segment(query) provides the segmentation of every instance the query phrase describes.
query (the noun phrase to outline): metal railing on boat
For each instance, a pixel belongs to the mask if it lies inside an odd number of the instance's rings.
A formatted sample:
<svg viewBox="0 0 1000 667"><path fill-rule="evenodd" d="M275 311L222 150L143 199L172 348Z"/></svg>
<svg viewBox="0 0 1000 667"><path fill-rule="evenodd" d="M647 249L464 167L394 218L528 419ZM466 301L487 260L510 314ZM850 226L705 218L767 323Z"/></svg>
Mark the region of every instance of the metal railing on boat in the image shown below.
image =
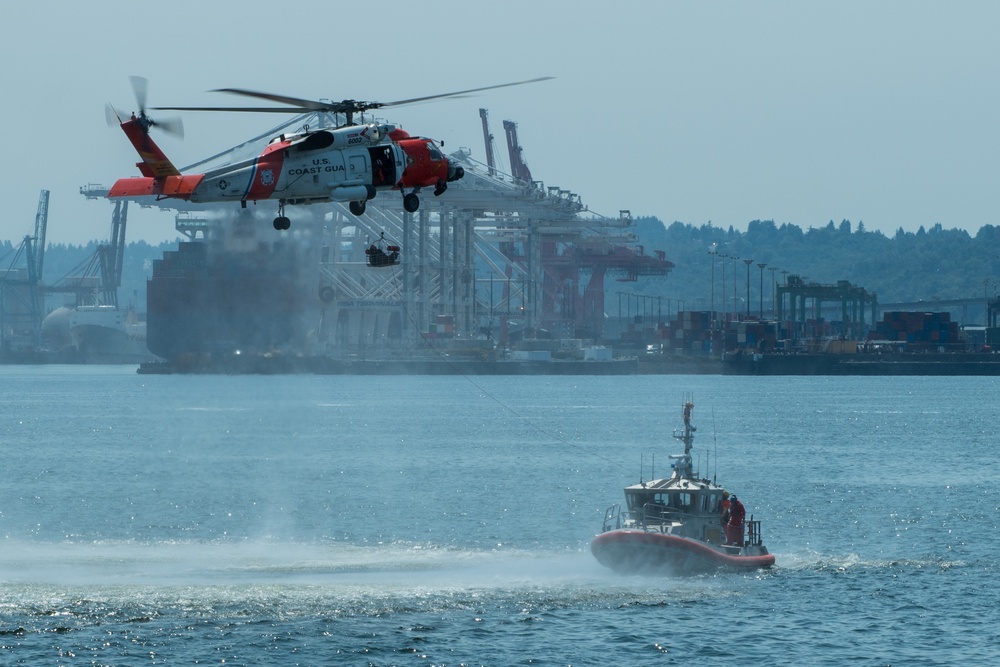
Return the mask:
<svg viewBox="0 0 1000 667"><path fill-rule="evenodd" d="M683 513L671 507L653 503L647 503L643 505L641 521L641 527L645 530L650 530L650 525L663 532L664 525L678 519Z"/></svg>
<svg viewBox="0 0 1000 667"><path fill-rule="evenodd" d="M602 526L602 532L619 529L622 527L620 504L614 504L606 509Z"/></svg>

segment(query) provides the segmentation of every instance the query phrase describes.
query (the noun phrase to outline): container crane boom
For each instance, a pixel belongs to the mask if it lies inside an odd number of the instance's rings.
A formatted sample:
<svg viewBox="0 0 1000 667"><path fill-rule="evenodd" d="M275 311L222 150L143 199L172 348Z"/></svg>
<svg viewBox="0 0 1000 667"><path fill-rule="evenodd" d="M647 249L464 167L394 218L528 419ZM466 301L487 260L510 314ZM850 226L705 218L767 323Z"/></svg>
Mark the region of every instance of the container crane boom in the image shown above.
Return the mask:
<svg viewBox="0 0 1000 667"><path fill-rule="evenodd" d="M510 157L511 171L511 175L516 179L528 184L532 182L531 173L522 157L522 150L519 144L517 134L517 125L514 121L505 120L503 123L506 135Z"/></svg>
<svg viewBox="0 0 1000 667"><path fill-rule="evenodd" d="M29 261L29 278L36 282L41 280L43 269L46 238L48 206L50 191L42 189L40 193L36 216L34 233L33 256Z"/></svg>
<svg viewBox="0 0 1000 667"><path fill-rule="evenodd" d="M488 118L488 110L484 108L480 108L479 110L482 121L488 171L490 177L494 177L496 173L494 155L494 138L489 129Z"/></svg>

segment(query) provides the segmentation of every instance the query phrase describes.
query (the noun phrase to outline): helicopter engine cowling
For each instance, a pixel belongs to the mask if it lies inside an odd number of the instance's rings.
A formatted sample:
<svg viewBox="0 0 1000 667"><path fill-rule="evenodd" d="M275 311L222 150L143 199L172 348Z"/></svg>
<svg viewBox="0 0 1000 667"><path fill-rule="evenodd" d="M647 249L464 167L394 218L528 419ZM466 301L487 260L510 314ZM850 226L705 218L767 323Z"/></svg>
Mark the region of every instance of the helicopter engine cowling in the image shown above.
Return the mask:
<svg viewBox="0 0 1000 667"><path fill-rule="evenodd" d="M340 202L361 201L365 201L374 198L376 194L375 188L370 185L354 185L348 186L336 187L331 190L330 196L331 200Z"/></svg>
<svg viewBox="0 0 1000 667"><path fill-rule="evenodd" d="M370 124L363 126L349 126L336 129L315 131L302 135L280 137L291 141L300 150L306 151L328 149L340 149L355 146L374 145L380 143L388 134L386 127L380 124Z"/></svg>
<svg viewBox="0 0 1000 667"><path fill-rule="evenodd" d="M348 126L329 131L334 137L334 148L340 148L365 144L372 145L379 143L386 137L388 133L383 125L374 123L366 125Z"/></svg>

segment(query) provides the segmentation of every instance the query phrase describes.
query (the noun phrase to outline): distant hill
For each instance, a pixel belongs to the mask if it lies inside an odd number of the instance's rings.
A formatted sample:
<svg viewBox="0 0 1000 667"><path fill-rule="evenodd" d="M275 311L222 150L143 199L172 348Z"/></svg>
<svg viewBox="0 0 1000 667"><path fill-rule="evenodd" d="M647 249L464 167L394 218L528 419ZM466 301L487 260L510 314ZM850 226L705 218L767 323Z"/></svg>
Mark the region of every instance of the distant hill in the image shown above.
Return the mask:
<svg viewBox="0 0 1000 667"><path fill-rule="evenodd" d="M139 241L126 244L123 260L122 284L119 290L119 302L121 306L134 305L139 312L146 312L146 281L152 274L152 261L161 258L166 250L176 250L177 242L162 243L156 246ZM70 276L78 276L85 273L98 248L98 242L92 242L86 245L48 244L44 258L42 282L47 285L53 285ZM0 244L0 272L19 266L26 265L23 257L17 257L17 248L8 241ZM46 305L48 311L61 306L66 297L62 295L49 295Z"/></svg>
<svg viewBox="0 0 1000 667"><path fill-rule="evenodd" d="M670 310L708 310L712 295L712 245L716 243L715 270L715 306L721 310L722 256L727 255L725 273L727 302L732 309L734 263L736 270L736 299L741 309L745 308L747 268L742 259L753 258L749 273L751 313L759 311L761 276L764 283L764 308L768 310L772 293L772 278L780 284L785 271L825 285L844 280L877 294L879 303L942 299L975 299L995 296L1000 290L1000 226L986 225L973 237L963 230L944 230L940 224L913 232L898 231L892 236L866 231L862 222L855 225L846 220L804 230L793 224L776 225L773 221L750 221L746 233L707 224L696 226L675 221L668 225L653 216L636 219L635 232L647 255L661 249L676 266L667 278L644 277L633 283L617 283L609 277L606 283L608 309L614 309L616 291L670 300ZM142 241L127 243L119 298L122 305L134 304L141 313L146 309L145 281L151 276L153 260L161 258L165 251L177 249L176 241L152 246ZM46 250L43 281L49 285L81 271L98 249L96 241L85 245L50 244ZM8 269L17 249L8 241L0 243L0 270ZM767 264L762 273L757 263Z"/></svg>
<svg viewBox="0 0 1000 667"><path fill-rule="evenodd" d="M899 229L893 237L865 230L863 223L842 222L805 230L797 226L757 220L750 222L746 233L705 224L698 226L676 222L666 225L654 217L636 219L636 232L648 255L654 250L665 250L667 259L677 266L666 279L645 278L630 284L608 285L607 289L668 298L675 303L682 300L688 310L708 310L711 297L712 256L708 250L716 243L716 308L720 308L722 255L726 255L726 293L732 310L734 256L736 269L736 299L742 311L746 304L747 268L743 258L754 259L749 271L751 315L759 311L761 270L756 264L764 262L764 307L767 311L772 292L772 276L780 285L784 271L823 284L834 284L842 279L876 294L879 303L943 299L973 299L996 295L1000 286L1000 227L985 225L974 238L962 229L944 230L940 224L912 233Z"/></svg>

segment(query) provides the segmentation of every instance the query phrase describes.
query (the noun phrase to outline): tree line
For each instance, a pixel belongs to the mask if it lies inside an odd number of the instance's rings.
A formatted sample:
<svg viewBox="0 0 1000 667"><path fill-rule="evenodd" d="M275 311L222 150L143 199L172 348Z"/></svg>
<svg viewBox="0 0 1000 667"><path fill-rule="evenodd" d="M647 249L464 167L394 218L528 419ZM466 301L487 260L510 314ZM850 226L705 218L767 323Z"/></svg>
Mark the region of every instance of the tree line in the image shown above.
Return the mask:
<svg viewBox="0 0 1000 667"><path fill-rule="evenodd" d="M640 277L636 283L620 283L609 277L605 285L609 310L615 308L615 291L671 300L671 310L708 310L712 299L712 266L715 262L715 308L722 310L722 277L725 270L727 308L732 309L733 281L735 271L737 304L746 309L747 268L744 259L753 259L749 272L750 312L755 314L760 306L762 279L764 310L769 310L773 280L779 284L790 274L821 284L834 284L842 279L876 294L880 303L928 301L943 299L975 299L996 296L1000 290L1000 227L986 224L973 236L961 229L945 229L939 224L908 233L899 228L891 237L879 231L867 231L861 221L855 225L848 220L805 229L790 223L777 224L770 220L753 220L744 232L707 223L698 226L677 221L667 225L655 217L636 218L635 235L647 255L661 249L675 266L667 277ZM119 302L145 311L145 282L152 274L152 262L177 247L177 241L153 245L139 241L126 244ZM46 248L43 282L50 285L80 270L97 251L97 241L85 245L51 244ZM8 271L17 253L17 246L5 240L0 243L0 272Z"/></svg>
<svg viewBox="0 0 1000 667"><path fill-rule="evenodd" d="M647 254L661 249L675 266L667 278L641 278L629 288L628 284L619 284L620 290L672 299L688 310L707 310L711 301L713 256L709 250L715 247L715 307L720 310L722 262L726 261L726 293L732 311L733 268L735 272L737 301L741 309L746 306L747 266L742 260L753 259L749 272L751 315L759 310L761 278L764 284L764 309L768 310L772 292L772 277L779 285L787 275L797 275L809 282L831 285L843 280L876 294L879 304L954 299L979 299L995 296L1000 288L1000 227L986 224L974 237L962 229L945 229L939 224L908 233L900 229L891 237L879 231L867 231L860 221L856 226L847 220L805 230L793 224L776 224L770 220L752 220L745 233L708 224L698 226L677 222L666 225L653 216L636 219L635 231Z"/></svg>
<svg viewBox="0 0 1000 667"><path fill-rule="evenodd" d="M146 312L146 280L152 276L153 261L161 258L166 250L177 250L177 242L164 242L157 245L151 245L143 241L127 243L123 255L122 282L119 292L119 302L122 307L131 305L141 312ZM43 285L55 285L68 278L83 275L94 260L99 244L96 240L84 245L68 244L47 244L44 258L42 280ZM0 275L7 275L11 270L26 267L25 257L19 252L20 244L13 244L9 241L2 241L0 245ZM46 304L48 310L62 306L64 300L73 298L60 294L48 296ZM92 268L92 272L97 270L96 263Z"/></svg>

